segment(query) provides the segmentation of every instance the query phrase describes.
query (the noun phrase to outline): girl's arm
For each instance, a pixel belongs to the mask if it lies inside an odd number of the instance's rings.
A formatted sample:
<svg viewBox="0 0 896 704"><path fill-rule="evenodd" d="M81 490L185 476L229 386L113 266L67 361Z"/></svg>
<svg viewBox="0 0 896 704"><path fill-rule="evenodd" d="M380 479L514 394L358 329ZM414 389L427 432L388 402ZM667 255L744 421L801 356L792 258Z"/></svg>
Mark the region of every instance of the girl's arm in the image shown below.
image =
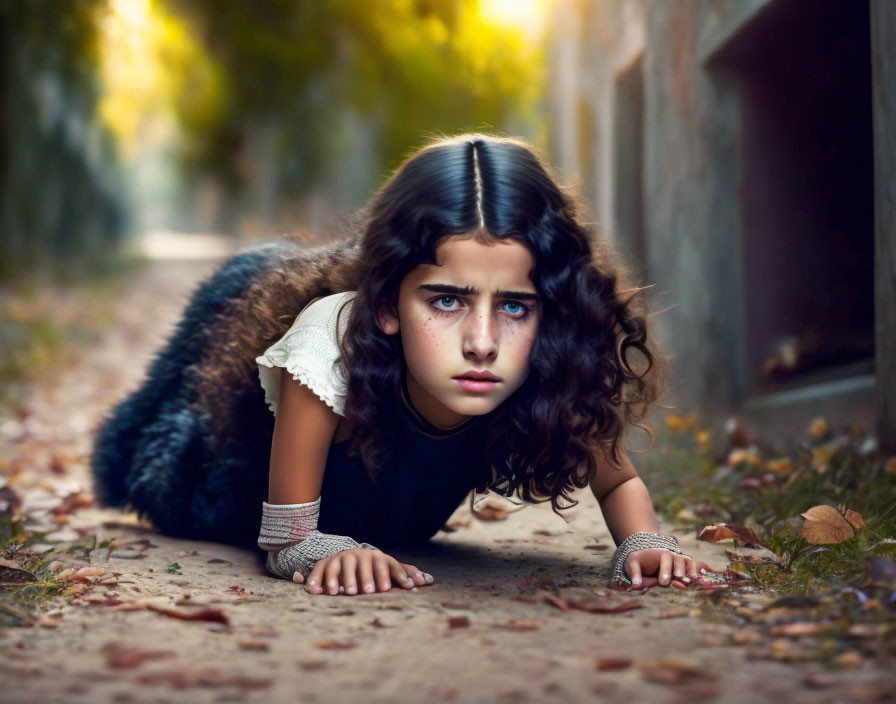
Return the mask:
<svg viewBox="0 0 896 704"><path fill-rule="evenodd" d="M305 536L297 542L268 553L268 569L276 574L301 583L307 580L302 570L308 570L306 591L323 594L325 584L329 594L369 592L390 590L393 579L406 589L433 583L433 578L410 564L405 564L365 543L360 544L348 536L327 535L316 530L323 476L330 447L341 417L310 389L292 378L292 374L283 367L280 380L280 393L272 442L269 482L270 505L263 508L262 533L272 534L280 541L288 534ZM270 551L271 546L259 536L259 545ZM293 526L284 532L281 524L285 520Z"/></svg>
<svg viewBox="0 0 896 704"><path fill-rule="evenodd" d="M620 465L615 465L602 453L597 454L597 468L590 482L591 491L600 504L603 515L614 541L618 544L632 533L642 531L657 532L658 525L652 503L647 489L627 455L622 451Z"/></svg>
<svg viewBox="0 0 896 704"><path fill-rule="evenodd" d="M286 368L281 368L280 393L271 449L269 485L269 502L273 504L289 504L315 501L320 495L326 460L340 416L306 386L294 380Z"/></svg>
<svg viewBox="0 0 896 704"><path fill-rule="evenodd" d="M623 450L619 465L614 465L604 453L597 453L597 468L589 484L593 494L599 503L606 523L615 543L619 546L628 538L639 533L657 534L658 523L648 491L630 460ZM656 575L659 585L666 586L670 583L672 575L686 580L696 577L695 563L691 557L672 553L667 549L650 547L631 551L623 565L634 586L641 585L642 575Z"/></svg>

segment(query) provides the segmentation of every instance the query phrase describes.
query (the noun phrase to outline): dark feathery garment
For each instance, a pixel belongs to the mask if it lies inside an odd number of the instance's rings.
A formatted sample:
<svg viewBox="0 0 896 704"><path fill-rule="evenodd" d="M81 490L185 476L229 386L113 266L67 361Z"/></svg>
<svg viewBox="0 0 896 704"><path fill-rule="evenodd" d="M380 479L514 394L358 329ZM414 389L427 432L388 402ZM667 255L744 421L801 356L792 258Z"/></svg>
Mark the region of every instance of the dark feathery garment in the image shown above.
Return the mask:
<svg viewBox="0 0 896 704"><path fill-rule="evenodd" d="M255 365L251 364L253 379L232 396L233 422L216 436L208 413L196 412L197 392L196 364L202 364L203 348L212 342L203 335L213 317L224 310L228 301L241 297L250 285L286 257L301 257L301 264L308 267L307 285L298 293L296 314L311 299L332 292L328 275L330 264L350 251L352 243L341 242L309 249L289 239L254 247L230 258L195 289L172 335L151 361L141 386L108 412L94 440L90 461L96 499L102 506L134 509L165 535L249 546L255 544L260 523L262 502L267 496L270 452L275 420L265 404Z"/></svg>
<svg viewBox="0 0 896 704"><path fill-rule="evenodd" d="M108 413L95 438L91 461L97 499L103 506L132 507L162 534L256 548L263 501L267 500L271 443L275 417L267 407L254 363L251 384L229 396L234 419L221 436L215 434L210 414L194 411L197 398L196 363L202 364L202 347L211 343L202 333L211 318L286 255L295 256L301 246L290 242L265 245L233 256L195 290L173 334L150 365L142 385ZM433 426L414 410L404 388L394 425L398 443L373 484L358 457L348 455L350 440L330 446L321 493L320 531L352 536L380 547L423 542L435 534L476 483L476 477L482 470L488 416L477 416L446 432ZM312 299L332 292L336 287L327 275L329 264L348 251L343 244L301 252L310 272L294 315Z"/></svg>

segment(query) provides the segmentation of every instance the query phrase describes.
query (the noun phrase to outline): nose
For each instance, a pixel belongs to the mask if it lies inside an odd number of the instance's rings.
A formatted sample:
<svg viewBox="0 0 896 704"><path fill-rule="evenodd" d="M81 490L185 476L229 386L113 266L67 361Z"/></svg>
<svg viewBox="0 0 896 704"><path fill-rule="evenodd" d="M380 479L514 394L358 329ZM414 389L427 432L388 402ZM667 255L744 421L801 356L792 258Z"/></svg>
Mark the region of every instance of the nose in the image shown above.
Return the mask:
<svg viewBox="0 0 896 704"><path fill-rule="evenodd" d="M496 322L490 314L479 311L467 316L466 327L464 332L463 351L466 359L494 359L498 352L498 327Z"/></svg>

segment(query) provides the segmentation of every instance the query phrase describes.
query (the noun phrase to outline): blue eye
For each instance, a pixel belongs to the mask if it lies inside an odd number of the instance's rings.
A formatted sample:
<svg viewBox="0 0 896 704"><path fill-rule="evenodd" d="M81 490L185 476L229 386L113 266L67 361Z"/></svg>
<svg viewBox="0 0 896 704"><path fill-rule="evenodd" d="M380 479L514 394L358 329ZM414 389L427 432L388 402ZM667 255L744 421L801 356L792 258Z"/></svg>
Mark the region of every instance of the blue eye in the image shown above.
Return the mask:
<svg viewBox="0 0 896 704"><path fill-rule="evenodd" d="M460 310L460 301L458 297L454 295L443 295L429 300L429 303L436 312L441 315L449 315ZM520 321L525 320L530 314L532 309L521 302L508 300L500 304L513 320Z"/></svg>
<svg viewBox="0 0 896 704"><path fill-rule="evenodd" d="M439 302L443 303L446 301L453 302L457 300L456 296L447 295L433 299L432 303L435 303ZM450 310L454 310L450 305L444 308L438 305L437 304L436 308L441 311Z"/></svg>

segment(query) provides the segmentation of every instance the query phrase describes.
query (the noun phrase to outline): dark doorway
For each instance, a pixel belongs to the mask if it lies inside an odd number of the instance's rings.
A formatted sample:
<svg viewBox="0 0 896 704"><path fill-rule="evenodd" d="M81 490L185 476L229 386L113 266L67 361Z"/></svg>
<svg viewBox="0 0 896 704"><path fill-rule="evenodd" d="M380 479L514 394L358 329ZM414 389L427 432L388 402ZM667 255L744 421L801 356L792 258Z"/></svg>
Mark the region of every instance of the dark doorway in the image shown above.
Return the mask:
<svg viewBox="0 0 896 704"><path fill-rule="evenodd" d="M874 338L873 243L873 148L869 3L855 0L776 0L730 42L711 63L736 77L740 104L740 172L741 242L743 267L745 391L754 392L782 389L873 370Z"/></svg>

